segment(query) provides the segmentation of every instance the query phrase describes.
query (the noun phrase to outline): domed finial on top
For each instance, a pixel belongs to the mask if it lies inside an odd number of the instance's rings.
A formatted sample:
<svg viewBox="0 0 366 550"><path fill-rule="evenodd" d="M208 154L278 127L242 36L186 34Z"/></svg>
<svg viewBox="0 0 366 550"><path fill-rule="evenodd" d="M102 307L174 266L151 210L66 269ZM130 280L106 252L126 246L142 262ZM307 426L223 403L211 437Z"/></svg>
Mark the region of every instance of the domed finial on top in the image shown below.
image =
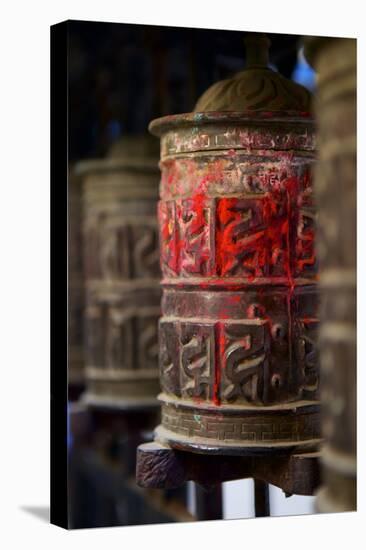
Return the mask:
<svg viewBox="0 0 366 550"><path fill-rule="evenodd" d="M221 111L291 111L306 112L310 111L311 95L306 88L286 78L269 68L269 53L270 41L265 34L257 33L247 33L244 40L246 48L246 69L236 74L232 78L220 81L212 85L199 99L194 109L195 112Z"/></svg>

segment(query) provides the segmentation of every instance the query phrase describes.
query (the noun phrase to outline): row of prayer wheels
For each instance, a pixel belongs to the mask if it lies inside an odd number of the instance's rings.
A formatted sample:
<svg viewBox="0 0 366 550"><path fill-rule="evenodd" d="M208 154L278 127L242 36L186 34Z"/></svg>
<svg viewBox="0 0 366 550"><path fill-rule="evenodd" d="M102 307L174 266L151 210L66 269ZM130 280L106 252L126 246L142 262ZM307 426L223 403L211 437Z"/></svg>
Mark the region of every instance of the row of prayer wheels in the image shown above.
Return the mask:
<svg viewBox="0 0 366 550"><path fill-rule="evenodd" d="M352 114L352 81L347 79L347 95L327 93L333 82L323 72L330 71L327 47L317 48L309 41L320 76L317 136L311 112L310 92L269 68L267 37L250 33L246 39L246 69L228 80L218 82L203 94L192 113L168 116L152 121L149 131L160 138L160 200L157 207L159 174L156 140L143 137L121 140L104 160L83 162L76 168L82 183L84 270L85 374L86 390L81 399L90 406L122 410L147 407L161 406L161 422L155 431L155 441L174 448L193 452L223 455L271 454L318 449L323 433L328 442L325 455L336 468L325 466L325 484L339 483L338 454L350 451L351 434L335 423L333 395L337 393L340 412L354 428L354 411L347 405L355 386L351 371L345 374L345 364L354 363L354 319L352 315L355 259L345 241L355 235L344 214L355 205L353 127L349 121L343 126L331 110L341 108L344 117ZM325 265L321 273L323 393L328 392L328 404L322 418L320 409L318 345L319 290L318 253ZM345 504L325 490L319 498L319 509L355 509L354 497ZM319 140L320 160L315 177L317 204L314 195L313 169L316 162L315 137ZM331 55L349 63L341 42L337 41ZM350 316L340 341L336 337L345 309ZM340 146L342 136L333 136L342 128L352 151ZM315 239L318 203L320 207L321 236ZM355 474L347 455L343 465Z"/></svg>

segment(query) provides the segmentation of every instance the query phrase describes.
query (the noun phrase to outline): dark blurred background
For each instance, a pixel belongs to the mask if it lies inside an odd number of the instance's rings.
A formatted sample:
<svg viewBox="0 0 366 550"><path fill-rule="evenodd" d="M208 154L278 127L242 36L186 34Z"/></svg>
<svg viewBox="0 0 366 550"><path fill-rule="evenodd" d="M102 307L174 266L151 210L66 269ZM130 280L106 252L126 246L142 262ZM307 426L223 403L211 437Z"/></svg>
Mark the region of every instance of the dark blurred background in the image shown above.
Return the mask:
<svg viewBox="0 0 366 550"><path fill-rule="evenodd" d="M214 82L228 77L245 67L244 32L125 24L70 21L69 26L69 160L73 161L85 158L104 156L111 144L123 135L144 134L151 119L161 116L191 111L200 95ZM268 34L272 44L270 55L271 65L285 76L296 80L311 89L315 86L313 72L297 52L302 37L294 35Z"/></svg>

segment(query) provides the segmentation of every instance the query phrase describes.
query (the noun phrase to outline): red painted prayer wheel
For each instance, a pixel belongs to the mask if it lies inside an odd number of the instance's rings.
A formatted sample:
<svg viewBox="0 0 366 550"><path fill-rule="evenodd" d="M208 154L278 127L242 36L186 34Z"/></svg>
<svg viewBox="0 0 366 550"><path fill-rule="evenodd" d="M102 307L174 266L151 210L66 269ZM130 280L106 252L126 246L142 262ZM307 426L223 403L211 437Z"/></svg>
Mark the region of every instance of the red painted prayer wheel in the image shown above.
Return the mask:
<svg viewBox="0 0 366 550"><path fill-rule="evenodd" d="M311 169L314 159L314 125L309 113L310 94L303 88L267 68L268 46L266 37L247 38L247 69L229 80L217 83L202 96L193 113L163 117L151 122L150 131L161 138L161 178L159 212L163 298L160 325L160 370L162 421L156 432L156 440L177 448L200 452L229 453L257 452L311 447L319 441L318 361L316 351L317 313L317 264L314 252L315 212L313 200Z"/></svg>

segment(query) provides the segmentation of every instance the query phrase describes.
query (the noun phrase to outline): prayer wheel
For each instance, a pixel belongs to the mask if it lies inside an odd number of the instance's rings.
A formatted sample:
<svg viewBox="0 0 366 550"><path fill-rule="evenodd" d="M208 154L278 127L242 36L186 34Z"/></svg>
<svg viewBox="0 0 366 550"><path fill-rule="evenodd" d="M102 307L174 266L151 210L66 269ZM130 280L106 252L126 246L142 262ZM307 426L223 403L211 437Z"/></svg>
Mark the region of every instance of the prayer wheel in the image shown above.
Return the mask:
<svg viewBox="0 0 366 550"><path fill-rule="evenodd" d="M158 346L157 325L160 314L159 262L156 205L158 194L158 158L154 141L149 137L124 138L113 147L107 158L79 163L78 173L82 175L83 181L85 285L86 289L85 302L86 391L82 400L90 406L125 410L157 406L156 396L159 387L158 374Z"/></svg>
<svg viewBox="0 0 366 550"><path fill-rule="evenodd" d="M307 90L268 68L268 40L265 36L247 35L247 68L232 78L215 84L203 94L192 113L168 116L152 121L149 128L152 134L161 138L161 175L159 213L162 283L162 316L159 326L159 355L162 420L155 433L155 441L179 449L202 453L237 454L312 448L320 441L318 386L319 381L316 345L318 319L317 262L314 251L315 214L311 171L315 156L314 123L309 113L311 97Z"/></svg>
<svg viewBox="0 0 366 550"><path fill-rule="evenodd" d="M318 88L315 110L318 128L319 159L314 182L319 214L318 254L320 263L320 277L321 299L319 340L322 383L322 430L325 444L322 449L323 487L318 495L317 506L320 512L352 511L356 509L356 40L309 37L304 40L306 56L317 72Z"/></svg>

